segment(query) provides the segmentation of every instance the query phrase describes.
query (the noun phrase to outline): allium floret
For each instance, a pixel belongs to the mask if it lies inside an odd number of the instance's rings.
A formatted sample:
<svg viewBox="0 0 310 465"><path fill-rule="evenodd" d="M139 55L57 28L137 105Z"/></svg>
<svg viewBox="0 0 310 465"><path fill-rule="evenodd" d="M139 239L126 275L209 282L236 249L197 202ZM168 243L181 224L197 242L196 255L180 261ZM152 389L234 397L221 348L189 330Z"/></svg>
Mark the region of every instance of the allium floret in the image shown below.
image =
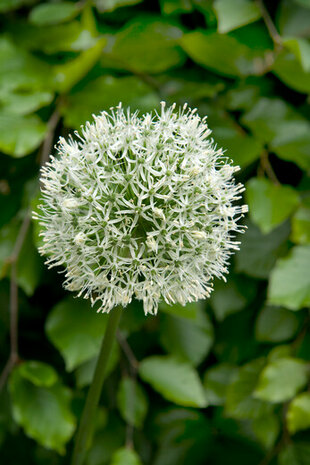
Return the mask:
<svg viewBox="0 0 310 465"><path fill-rule="evenodd" d="M91 299L92 304L100 302L99 311L108 312L116 305L126 306L134 297L143 301L145 313L156 313L161 299L169 304L190 302L209 297L214 277L225 278L229 256L240 247L234 234L244 228L236 223L247 210L246 206L234 205L244 188L241 184L236 184L233 175L240 168L232 166L231 162L214 144L205 118L201 119L194 111L185 106L176 111L175 104L168 108L163 101L160 113L139 116L123 110L121 104L109 113L104 111L91 123L87 122L75 140L60 138L57 148L58 156L53 156L42 170L42 203L39 207L41 213L33 216L40 221L44 243L39 252L46 256L49 267L62 265L65 269L65 288Z"/></svg>

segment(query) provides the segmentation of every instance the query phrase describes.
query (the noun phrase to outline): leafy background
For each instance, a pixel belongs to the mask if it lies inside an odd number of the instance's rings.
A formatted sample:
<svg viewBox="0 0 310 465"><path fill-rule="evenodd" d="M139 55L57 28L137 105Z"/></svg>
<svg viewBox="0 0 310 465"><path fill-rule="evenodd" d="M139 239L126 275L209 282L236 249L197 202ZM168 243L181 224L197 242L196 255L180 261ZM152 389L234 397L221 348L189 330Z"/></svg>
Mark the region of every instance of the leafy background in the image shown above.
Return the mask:
<svg viewBox="0 0 310 465"><path fill-rule="evenodd" d="M69 297L61 287L61 275L47 270L37 252L38 233L29 216L37 200L39 166L46 160L60 134L66 136L95 114L120 102L142 112L157 108L161 99L197 107L201 115L207 115L215 140L241 168L238 179L247 185L245 199L250 208L241 250L233 259L227 284L217 281L211 300L183 307L162 305L158 317L144 316L140 303L134 303L125 311L111 360L86 465L185 465L189 464L310 465L310 395L309 388L310 337L309 332L310 278L310 142L309 103L310 83L310 0L259 1L239 0L98 0L74 2L22 0L0 0L0 140L1 160L0 191L0 297L0 343L1 347L0 444L3 464L68 464L74 434L106 324L106 317L91 310L87 302ZM15 328L17 311L19 333Z"/></svg>

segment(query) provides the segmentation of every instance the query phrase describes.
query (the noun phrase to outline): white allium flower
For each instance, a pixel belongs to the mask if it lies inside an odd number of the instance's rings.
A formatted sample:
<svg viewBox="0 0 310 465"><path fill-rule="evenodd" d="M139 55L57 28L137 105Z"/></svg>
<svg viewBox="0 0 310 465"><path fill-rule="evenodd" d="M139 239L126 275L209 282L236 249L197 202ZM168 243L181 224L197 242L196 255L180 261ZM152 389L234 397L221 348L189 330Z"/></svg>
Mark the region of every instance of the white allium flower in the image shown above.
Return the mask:
<svg viewBox="0 0 310 465"><path fill-rule="evenodd" d="M235 184L233 174L237 170L214 144L205 120L196 115L195 111L185 108L175 111L175 104L167 109L163 101L160 114L139 116L122 109L121 104L109 113L103 112L91 123L87 122L77 140L61 138L58 145L59 157L53 157L42 170L42 198L41 213L33 216L40 221L44 244L40 249L41 254L46 255L48 266L62 265L66 270L64 287L90 298L93 303L100 301L100 311L109 312L116 304L126 306L135 297L143 301L145 313L156 313L160 299L170 304L178 302L182 304L208 297L212 289L213 277L224 278L230 255L239 248L234 233L243 229L236 223L246 210L245 206L234 206L244 188L241 184Z"/></svg>

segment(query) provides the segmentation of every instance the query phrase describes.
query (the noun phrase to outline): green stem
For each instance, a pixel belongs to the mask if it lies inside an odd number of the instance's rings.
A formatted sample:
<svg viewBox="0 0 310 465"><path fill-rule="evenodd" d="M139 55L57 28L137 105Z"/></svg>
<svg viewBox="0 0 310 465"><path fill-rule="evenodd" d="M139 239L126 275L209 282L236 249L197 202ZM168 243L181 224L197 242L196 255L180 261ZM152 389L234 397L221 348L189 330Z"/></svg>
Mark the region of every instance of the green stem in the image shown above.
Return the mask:
<svg viewBox="0 0 310 465"><path fill-rule="evenodd" d="M86 401L76 436L71 465L83 465L89 441L90 434L94 423L94 417L99 401L108 363L110 356L118 325L121 316L122 308L120 307L111 310L109 317L102 344L94 375L91 385L89 389Z"/></svg>

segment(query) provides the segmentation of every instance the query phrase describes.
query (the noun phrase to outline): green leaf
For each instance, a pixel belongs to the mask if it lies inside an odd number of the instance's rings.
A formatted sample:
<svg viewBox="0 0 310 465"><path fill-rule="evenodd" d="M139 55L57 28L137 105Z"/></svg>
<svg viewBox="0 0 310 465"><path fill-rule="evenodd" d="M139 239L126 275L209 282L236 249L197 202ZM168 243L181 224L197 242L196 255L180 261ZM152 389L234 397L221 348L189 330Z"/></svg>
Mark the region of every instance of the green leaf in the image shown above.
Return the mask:
<svg viewBox="0 0 310 465"><path fill-rule="evenodd" d="M289 405L287 412L287 426L289 431L293 434L300 430L306 429L310 428L310 392L304 392L295 397Z"/></svg>
<svg viewBox="0 0 310 465"><path fill-rule="evenodd" d="M178 41L182 36L183 32L180 28L161 19L161 18L142 16L135 19L126 25L124 29L117 33L111 52L111 58L116 60L130 71L154 73L159 73L178 65L182 65L185 57L183 52L178 45Z"/></svg>
<svg viewBox="0 0 310 465"><path fill-rule="evenodd" d="M117 395L117 405L123 419L129 424L137 428L142 428L145 417L147 413L148 403L146 395L144 391L137 381L132 379L133 378L125 377L121 380L118 390Z"/></svg>
<svg viewBox="0 0 310 465"><path fill-rule="evenodd" d="M142 462L141 462L139 457L136 452L131 449L127 448L124 447L116 451L113 455L110 465L142 465Z"/></svg>
<svg viewBox="0 0 310 465"><path fill-rule="evenodd" d="M42 267L42 261L35 246L33 242L33 235L31 227L27 234L22 248L20 252L17 264L17 280L18 284L28 296L32 296L34 292L39 283L41 277Z"/></svg>
<svg viewBox="0 0 310 465"><path fill-rule="evenodd" d="M139 3L143 0L94 0L94 2L97 8L100 12L107 12L105 11L111 12L118 8L128 6L134 5Z"/></svg>
<svg viewBox="0 0 310 465"><path fill-rule="evenodd" d="M310 42L305 39L301 38L287 38L285 39L284 40L284 44L288 50L289 50L294 53L295 56L297 57L301 64L305 72L309 72L310 70Z"/></svg>
<svg viewBox="0 0 310 465"><path fill-rule="evenodd" d="M246 202L249 206L249 210L252 221L258 226L264 234L267 234L289 217L297 207L299 203L299 195L291 186L285 185L276 185L264 178L253 178L246 184Z"/></svg>
<svg viewBox="0 0 310 465"><path fill-rule="evenodd" d="M44 124L37 115L27 116L11 115L3 111L0 111L0 150L7 154L17 158L22 157L30 153L38 147L44 139L47 128L45 122Z"/></svg>
<svg viewBox="0 0 310 465"><path fill-rule="evenodd" d="M272 67L272 72L281 80L288 86L299 92L304 93L310 93L310 71L305 71L299 61L294 54L284 50L277 55L277 56Z"/></svg>
<svg viewBox="0 0 310 465"><path fill-rule="evenodd" d="M15 420L24 430L27 435L32 438L45 447L53 449L64 455L65 450L64 446L70 439L74 431L76 422L70 408L71 395L70 391L59 383L55 383L50 386L44 385L44 383L51 381L51 371L42 367L23 369L22 365L18 365L14 370L10 377L10 381L9 385L12 402L13 414ZM29 379L36 380L34 385ZM42 382L43 385L37 385Z"/></svg>
<svg viewBox="0 0 310 465"><path fill-rule="evenodd" d="M230 315L240 311L244 309L249 300L255 299L256 289L252 280L248 279L244 276L240 277L231 275L228 278L227 282L220 280L217 281L214 286L214 290L209 301L216 317L217 321L222 321Z"/></svg>
<svg viewBox="0 0 310 465"><path fill-rule="evenodd" d="M285 223L281 225L276 229L267 235L263 235L257 227L250 223L242 241L240 250L236 255L237 271L242 272L250 276L263 279L268 277L277 260L278 256L283 255L287 248L287 241L290 231L289 225Z"/></svg>
<svg viewBox="0 0 310 465"><path fill-rule="evenodd" d="M89 30L79 21L74 20L68 23L46 26L36 26L32 25L28 22L20 22L16 21L10 25L9 31L16 41L18 43L22 44L25 49L32 50L40 50L47 54L53 54L67 51L69 52L86 50L95 45L97 40Z"/></svg>
<svg viewBox="0 0 310 465"><path fill-rule="evenodd" d="M7 113L19 115L23 115L28 114L35 111L44 106L50 104L53 98L54 94L50 92L29 90L25 91L18 90L8 93L6 92L0 93L0 104Z"/></svg>
<svg viewBox="0 0 310 465"><path fill-rule="evenodd" d="M270 413L270 406L265 402L253 397L253 393L260 375L265 363L265 359L256 359L241 367L231 383L228 387L226 393L226 401L225 408L227 415L237 419L255 419Z"/></svg>
<svg viewBox="0 0 310 465"><path fill-rule="evenodd" d="M294 0L295 2L296 3L301 6L305 8L310 8L310 0Z"/></svg>
<svg viewBox="0 0 310 465"><path fill-rule="evenodd" d="M310 447L309 443L295 442L297 443L290 443L284 446L284 448L280 451L278 459L278 465L310 465Z"/></svg>
<svg viewBox="0 0 310 465"><path fill-rule="evenodd" d="M154 422L158 432L156 435L156 453L153 465L178 465L182 464L187 465L190 463L204 463L206 456L206 450L209 450L209 446L211 437L211 430L209 422L205 415L196 409L168 408L156 415Z"/></svg>
<svg viewBox="0 0 310 465"><path fill-rule="evenodd" d="M0 7L0 12L5 12L11 10L16 9L22 6L31 4L35 0L1 0Z"/></svg>
<svg viewBox="0 0 310 465"><path fill-rule="evenodd" d="M299 320L296 315L290 311L283 308L265 306L260 313L256 321L255 330L255 335L257 340L263 342L282 342L291 339L296 333L299 326Z"/></svg>
<svg viewBox="0 0 310 465"><path fill-rule="evenodd" d="M230 0L216 0L214 3L214 8L216 12L218 20L218 31L221 33L226 33L233 30L257 20L261 17L260 8L259 10L258 5L250 0L236 0L233 2Z"/></svg>
<svg viewBox="0 0 310 465"><path fill-rule="evenodd" d="M309 272L310 252L310 246L295 246L286 257L278 260L271 274L268 290L268 300L271 305L282 305L292 310L298 310L310 304L310 276Z"/></svg>
<svg viewBox="0 0 310 465"><path fill-rule="evenodd" d="M161 10L164 15L168 15L184 13L188 13L192 11L193 10L193 6L191 0L160 0L160 4Z"/></svg>
<svg viewBox="0 0 310 465"><path fill-rule="evenodd" d="M19 375L33 384L40 387L51 387L56 383L58 379L58 375L53 367L45 363L37 361L28 361L21 364L19 368Z"/></svg>
<svg viewBox="0 0 310 465"><path fill-rule="evenodd" d="M216 405L216 406L225 404L227 389L231 383L234 377L237 373L237 368L229 364L223 363L214 366L209 369L205 374L203 383L205 388L208 405Z"/></svg>
<svg viewBox="0 0 310 465"><path fill-rule="evenodd" d="M292 229L291 240L297 244L303 245L310 244L310 207L302 205L296 212L293 216L292 221Z"/></svg>
<svg viewBox="0 0 310 465"><path fill-rule="evenodd" d="M281 4L277 20L280 33L283 37L305 37L309 36L310 11L304 8L300 7L296 4L296 0L293 1L289 0L284 0Z"/></svg>
<svg viewBox="0 0 310 465"><path fill-rule="evenodd" d="M138 109L141 111L148 111L159 105L159 98L150 87L134 76L116 78L112 76L103 76L90 82L81 90L75 92L67 97L66 102L61 111L64 116L66 126L77 128L82 124L91 119L92 114L97 114L103 110L107 110L112 106L118 105L120 101L125 106L129 106L132 111Z"/></svg>
<svg viewBox="0 0 310 465"><path fill-rule="evenodd" d="M213 327L211 322L207 315L199 311L198 318L194 321L190 320L186 318L170 316L168 315L163 316L160 327L160 341L164 348L170 353L185 361L197 365L206 357L210 350L214 340Z"/></svg>
<svg viewBox="0 0 310 465"><path fill-rule="evenodd" d="M255 435L263 446L267 449L272 448L279 434L280 428L280 423L277 415L272 412L267 415L264 415L253 420L251 424L252 429Z"/></svg>
<svg viewBox="0 0 310 465"><path fill-rule="evenodd" d="M97 314L95 310L91 308L89 301L68 297L54 307L48 316L46 324L46 331L49 339L61 353L65 361L67 370L71 371L82 363L94 357L99 351L107 323L107 314Z"/></svg>
<svg viewBox="0 0 310 465"><path fill-rule="evenodd" d="M255 398L274 403L289 401L300 390L306 385L308 377L308 368L306 363L298 359L289 357L285 358L281 358L270 363L265 367L260 375L254 394Z"/></svg>
<svg viewBox="0 0 310 465"><path fill-rule="evenodd" d="M180 41L183 48L186 52L194 61L203 66L214 71L229 77L242 76L246 76L256 74L261 74L264 68L264 64L261 52L253 49L240 42L234 37L227 35L223 35L216 32L202 31L196 30L196 31L185 34Z"/></svg>
<svg viewBox="0 0 310 465"><path fill-rule="evenodd" d="M95 46L83 52L76 58L64 64L58 65L54 67L56 88L60 93L66 93L86 75L94 66L99 59L102 53L102 50L106 43L106 38L101 38L103 39L98 40Z"/></svg>
<svg viewBox="0 0 310 465"><path fill-rule="evenodd" d="M33 8L30 13L29 18L30 23L39 26L43 26L57 24L65 22L75 17L78 13L79 9L75 3L69 2L63 1L65 2L50 3L46 3L40 4Z"/></svg>
<svg viewBox="0 0 310 465"><path fill-rule="evenodd" d="M201 310L199 303L195 302L186 304L186 306L182 306L181 304L175 304L171 305L164 303L166 302L162 302L159 304L159 308L160 312L164 312L168 314L169 315L173 315L177 317L184 318L191 320L196 321L199 319L199 315Z"/></svg>
<svg viewBox="0 0 310 465"><path fill-rule="evenodd" d="M203 387L197 372L188 363L182 362L170 356L152 356L143 360L140 364L139 369L139 373L142 379L152 385L152 387L168 400L182 406L202 407L206 407L207 403Z"/></svg>
<svg viewBox="0 0 310 465"><path fill-rule="evenodd" d="M22 92L44 90L49 90L51 83L51 70L50 66L30 54L23 49L18 47L9 40L3 37L0 37L0 81L1 97L4 98L13 91L18 89Z"/></svg>
<svg viewBox="0 0 310 465"><path fill-rule="evenodd" d="M266 143L269 143L272 151L285 160L292 161L307 170L310 168L310 159L309 155L310 139L310 123L281 99L271 99L262 97L257 102L241 119L244 124L251 129L256 137Z"/></svg>

